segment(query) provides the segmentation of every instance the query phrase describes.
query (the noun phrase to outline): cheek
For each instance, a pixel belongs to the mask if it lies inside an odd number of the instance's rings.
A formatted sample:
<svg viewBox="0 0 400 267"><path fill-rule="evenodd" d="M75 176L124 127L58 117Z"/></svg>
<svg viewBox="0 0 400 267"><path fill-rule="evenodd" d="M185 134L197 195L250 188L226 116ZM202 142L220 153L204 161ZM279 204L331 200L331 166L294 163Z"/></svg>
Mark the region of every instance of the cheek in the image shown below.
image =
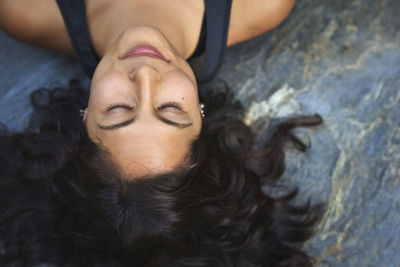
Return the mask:
<svg viewBox="0 0 400 267"><path fill-rule="evenodd" d="M180 102L189 104L193 105L194 104L198 104L198 94L197 87L192 81L188 75L181 71L174 71L167 74L166 78L163 92L168 93L168 95L174 97L175 100Z"/></svg>
<svg viewBox="0 0 400 267"><path fill-rule="evenodd" d="M93 81L91 86L89 99L88 108L95 108L101 106L106 106L114 102L120 102L124 101L129 102L135 97L133 94L135 90L130 90L130 84L118 73L113 72L98 79Z"/></svg>

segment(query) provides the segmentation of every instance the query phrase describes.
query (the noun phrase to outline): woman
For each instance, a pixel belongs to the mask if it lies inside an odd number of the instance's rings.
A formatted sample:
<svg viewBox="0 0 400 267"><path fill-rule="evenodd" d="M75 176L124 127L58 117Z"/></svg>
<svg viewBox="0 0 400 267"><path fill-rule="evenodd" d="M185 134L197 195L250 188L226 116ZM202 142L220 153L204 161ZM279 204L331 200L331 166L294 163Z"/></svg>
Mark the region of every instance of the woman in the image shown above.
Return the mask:
<svg viewBox="0 0 400 267"><path fill-rule="evenodd" d="M242 107L227 94L204 95L205 112L200 104L197 85L210 79L218 68L225 44L230 45L249 39L274 27L286 17L295 1L191 1L147 1L131 0L109 1L90 0L56 1L43 0L32 6L26 0L1 2L1 28L12 37L37 45L76 55L89 75L93 74L89 97L74 81L68 90L38 90L31 97L35 110L29 129L23 134L4 133L1 139L1 195L0 235L2 246L2 261L7 264L28 265L47 263L56 265L155 266L277 266L311 265L311 260L301 249L301 243L308 239L321 211L320 206L296 207L289 203L296 195L296 191L280 197L264 195L260 188L265 183L272 187L284 171L283 144L289 140L303 152L307 147L289 132L294 127L318 125L321 121L320 116L296 118L280 125L264 148L253 147L254 134L241 121ZM205 49L202 71L196 77L186 60ZM82 118L77 113L83 107Z"/></svg>
<svg viewBox="0 0 400 267"><path fill-rule="evenodd" d="M71 54L76 54L90 76L94 71L90 96L85 119L89 134L95 142L100 142L111 154L117 164L128 172L135 170L135 175L140 176L145 174L150 170L171 170L181 163L188 149L188 144L199 134L201 126L200 107L195 76L186 60L194 53L200 34L206 3L209 11L203 19L209 18L207 32L212 46L209 50L214 53L204 60L218 63L224 47L218 47L224 40L229 46L260 34L274 27L285 18L294 4L294 0L278 1L206 1L166 1L86 1L80 0L56 2L51 0L43 0L33 5L28 1L1 1L1 28L12 37L36 45ZM115 131L108 131L103 128L131 120L136 117L135 122ZM80 14L86 4L88 30L94 51L86 43L88 37L85 31L85 13ZM160 123L160 118L182 125L192 125L186 128L171 127L165 123ZM150 46L157 50L139 51L141 45ZM205 72L199 80L209 79L214 73ZM102 59L94 72L96 61L96 53ZM63 13L71 38L63 21ZM206 63L206 70L214 68ZM155 57L158 53L162 55L162 59ZM217 27L220 31L214 32Z"/></svg>

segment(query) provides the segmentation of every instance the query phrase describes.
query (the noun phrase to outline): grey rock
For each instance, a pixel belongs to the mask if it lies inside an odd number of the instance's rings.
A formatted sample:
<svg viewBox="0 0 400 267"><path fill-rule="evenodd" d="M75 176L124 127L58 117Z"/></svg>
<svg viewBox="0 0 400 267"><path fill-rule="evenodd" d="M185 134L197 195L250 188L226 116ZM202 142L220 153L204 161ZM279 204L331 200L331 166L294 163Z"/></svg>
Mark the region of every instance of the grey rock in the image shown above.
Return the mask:
<svg viewBox="0 0 400 267"><path fill-rule="evenodd" d="M291 187L298 186L301 190L300 202L311 196L313 202L326 202L327 212L314 238L306 246L309 252L315 256L319 266L400 266L400 202L400 148L399 144L400 120L400 30L400 1L341 1L300 0L294 11L285 22L276 29L246 43L230 48L219 77L227 80L229 85L236 89L238 98L252 109L255 102L261 108L248 119L258 131L263 130L259 125L263 118L267 123L281 114L273 108L287 111L283 116L319 113L325 118L324 126L307 131L313 147L304 155L292 150L288 150L287 163L288 167L282 182ZM270 98L287 86L295 90L285 102L277 106L271 105Z"/></svg>

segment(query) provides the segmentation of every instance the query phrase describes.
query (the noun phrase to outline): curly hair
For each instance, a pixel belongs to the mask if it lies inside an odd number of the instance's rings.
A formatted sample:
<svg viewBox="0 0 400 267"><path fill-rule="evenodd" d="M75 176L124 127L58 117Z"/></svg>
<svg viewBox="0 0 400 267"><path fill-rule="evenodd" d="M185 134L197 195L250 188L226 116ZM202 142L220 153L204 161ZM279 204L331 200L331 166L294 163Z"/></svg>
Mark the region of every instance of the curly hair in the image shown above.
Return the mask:
<svg viewBox="0 0 400 267"><path fill-rule="evenodd" d="M72 81L68 89L58 88L53 90L39 89L30 96L34 111L29 126L24 133L11 133L3 130L0 138L0 262L5 265L26 266L41 264L68 266L270 266L312 266L313 259L304 252L302 246L311 236L314 228L323 213L323 205L294 205L293 200L298 193L297 189L289 191L283 196L270 196L262 190L262 186L273 188L285 170L285 143L290 142L302 152L308 147L290 132L294 128L318 125L323 121L319 115L292 118L279 124L264 146L259 147L253 142L255 135L241 120L244 110L228 91L216 94L209 94L205 101L207 109L201 133L191 145L189 167L183 167L168 173L137 179L129 179L110 161L106 152L89 138L79 116L79 109L84 107L87 102L88 94L77 81Z"/></svg>

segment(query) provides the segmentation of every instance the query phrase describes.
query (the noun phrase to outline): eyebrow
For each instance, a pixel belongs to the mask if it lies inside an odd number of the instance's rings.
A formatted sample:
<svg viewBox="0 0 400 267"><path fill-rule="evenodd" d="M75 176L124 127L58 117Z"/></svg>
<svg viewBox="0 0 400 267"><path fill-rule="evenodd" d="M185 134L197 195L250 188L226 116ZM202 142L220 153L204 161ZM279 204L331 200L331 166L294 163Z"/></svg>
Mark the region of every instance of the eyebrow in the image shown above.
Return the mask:
<svg viewBox="0 0 400 267"><path fill-rule="evenodd" d="M97 125L100 129L107 130L113 130L121 128L129 125L135 121L136 120L136 116L130 119L120 123L114 124L108 126L104 126L97 123Z"/></svg>
<svg viewBox="0 0 400 267"><path fill-rule="evenodd" d="M98 128L102 129L103 130L114 130L122 128L127 126L133 123L137 118L137 116L134 117L130 119L119 123L106 126L98 124L97 123ZM164 122L164 123L180 129L184 129L189 127L193 125L193 123L178 123L170 120L158 114L156 114L156 116L160 121Z"/></svg>

